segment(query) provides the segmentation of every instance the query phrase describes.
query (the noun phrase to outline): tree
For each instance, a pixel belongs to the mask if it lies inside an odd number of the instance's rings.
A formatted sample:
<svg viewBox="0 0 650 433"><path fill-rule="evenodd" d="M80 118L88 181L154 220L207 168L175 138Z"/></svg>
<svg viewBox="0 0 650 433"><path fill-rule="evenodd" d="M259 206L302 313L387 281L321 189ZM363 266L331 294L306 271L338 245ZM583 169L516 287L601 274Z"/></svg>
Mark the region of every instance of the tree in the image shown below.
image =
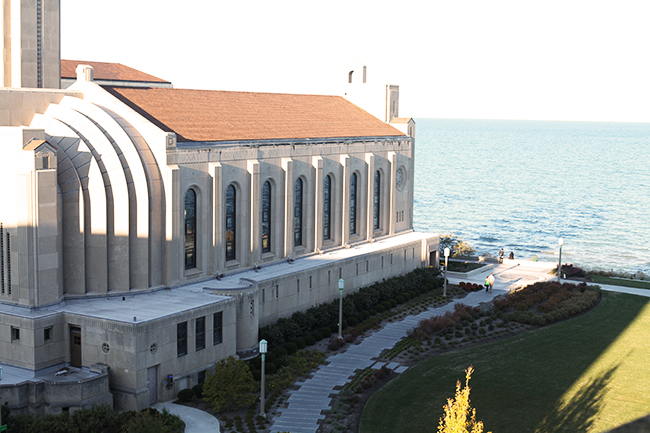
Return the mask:
<svg viewBox="0 0 650 433"><path fill-rule="evenodd" d="M480 421L476 421L476 410L471 408L469 397L470 392L469 381L474 370L472 366L465 370L466 380L465 387L461 389L461 385L460 380L457 381L455 399L449 398L444 408L444 414L440 419L438 428L438 432L443 433L483 433L484 424Z"/></svg>
<svg viewBox="0 0 650 433"><path fill-rule="evenodd" d="M453 233L448 234L441 234L439 246L440 250L440 256L444 258L444 250L447 246L450 250L450 257L467 256L471 256L476 253L476 249L466 242L461 238L456 237Z"/></svg>
<svg viewBox="0 0 650 433"><path fill-rule="evenodd" d="M240 360L236 360L232 355L227 358L218 361L213 370L208 370L203 389L203 399L212 406L216 412L220 412L224 410L234 409L252 404L256 398L255 394L256 384L247 364Z"/></svg>

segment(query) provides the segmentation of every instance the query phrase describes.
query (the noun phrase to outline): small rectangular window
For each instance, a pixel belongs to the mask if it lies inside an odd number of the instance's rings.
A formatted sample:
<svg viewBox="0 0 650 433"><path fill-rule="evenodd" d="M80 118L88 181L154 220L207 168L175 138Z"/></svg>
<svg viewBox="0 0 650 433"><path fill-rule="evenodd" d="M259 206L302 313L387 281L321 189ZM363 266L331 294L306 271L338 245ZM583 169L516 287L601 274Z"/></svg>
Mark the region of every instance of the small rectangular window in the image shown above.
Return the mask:
<svg viewBox="0 0 650 433"><path fill-rule="evenodd" d="M262 303L266 302L265 301L265 289L262 289Z"/></svg>
<svg viewBox="0 0 650 433"><path fill-rule="evenodd" d="M50 341L52 338L52 327L48 327L44 329L44 341Z"/></svg>
<svg viewBox="0 0 650 433"><path fill-rule="evenodd" d="M366 272L369 272L369 262L367 259L366 264Z"/></svg>
<svg viewBox="0 0 650 433"><path fill-rule="evenodd" d="M177 357L183 356L187 354L187 322L177 323Z"/></svg>
<svg viewBox="0 0 650 433"><path fill-rule="evenodd" d="M356 274L359 275L359 263L356 263Z"/></svg>
<svg viewBox="0 0 650 433"><path fill-rule="evenodd" d="M300 281L301 280L297 279L297 291L299 294L300 290Z"/></svg>
<svg viewBox="0 0 650 433"><path fill-rule="evenodd" d="M205 381L206 377L206 370L204 370L197 373L197 382L199 385L203 385Z"/></svg>
<svg viewBox="0 0 650 433"><path fill-rule="evenodd" d="M19 341L20 339L20 330L19 328L11 327L11 340L14 341Z"/></svg>
<svg viewBox="0 0 650 433"><path fill-rule="evenodd" d="M328 284L331 283L331 271L328 271Z"/></svg>
<svg viewBox="0 0 650 433"><path fill-rule="evenodd" d="M223 312L218 312L214 314L213 321L213 345L221 344L223 341L222 329L223 325Z"/></svg>
<svg viewBox="0 0 650 433"><path fill-rule="evenodd" d="M310 276L309 279L309 287L311 290L312 286L312 276Z"/></svg>
<svg viewBox="0 0 650 433"><path fill-rule="evenodd" d="M196 352L205 348L205 316L196 319L195 326L195 332Z"/></svg>
<svg viewBox="0 0 650 433"><path fill-rule="evenodd" d="M276 298L279 298L279 285L276 285Z"/></svg>
<svg viewBox="0 0 650 433"><path fill-rule="evenodd" d="M343 278L342 277L342 268L339 268L339 279Z"/></svg>

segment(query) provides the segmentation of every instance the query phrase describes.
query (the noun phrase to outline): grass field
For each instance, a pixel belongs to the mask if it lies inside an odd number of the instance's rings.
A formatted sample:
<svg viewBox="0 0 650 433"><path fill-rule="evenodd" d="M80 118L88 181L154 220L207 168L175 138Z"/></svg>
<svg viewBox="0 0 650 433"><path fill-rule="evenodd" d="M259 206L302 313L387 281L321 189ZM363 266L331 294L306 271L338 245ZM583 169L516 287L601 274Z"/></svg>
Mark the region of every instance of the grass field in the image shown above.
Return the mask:
<svg viewBox="0 0 650 433"><path fill-rule="evenodd" d="M621 286L637 288L646 289L650 289L650 281L633 280L614 278L605 276L595 275L590 275L589 277L594 284L603 284Z"/></svg>
<svg viewBox="0 0 650 433"><path fill-rule="evenodd" d="M472 364L475 372L470 383L472 405L477 411L477 418L485 423L485 432L506 433L601 432L648 414L650 410L650 300L644 297L606 292L598 306L582 316L502 340L435 356L411 368L375 393L364 408L359 433L435 432L447 398L454 396L456 380L464 380L464 370Z"/></svg>

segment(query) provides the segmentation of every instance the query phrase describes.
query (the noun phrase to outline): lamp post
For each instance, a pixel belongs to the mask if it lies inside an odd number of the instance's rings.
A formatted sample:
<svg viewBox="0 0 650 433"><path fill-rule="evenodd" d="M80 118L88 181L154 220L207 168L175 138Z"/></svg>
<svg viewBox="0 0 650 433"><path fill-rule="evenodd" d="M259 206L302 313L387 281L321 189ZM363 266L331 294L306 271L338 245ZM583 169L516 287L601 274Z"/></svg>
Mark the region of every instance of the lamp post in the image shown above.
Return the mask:
<svg viewBox="0 0 650 433"><path fill-rule="evenodd" d="M563 242L564 244L563 238L559 238L558 242L559 246L559 254L558 273L558 283L560 283L561 267L561 260L562 250Z"/></svg>
<svg viewBox="0 0 650 433"><path fill-rule="evenodd" d="M344 286L344 279L340 278L338 282L339 291L340 295L339 310L339 327L338 338L341 339L342 337L342 298Z"/></svg>
<svg viewBox="0 0 650 433"><path fill-rule="evenodd" d="M260 411L260 415L264 417L265 415L265 355L267 352L267 341L263 338L259 343L259 353L260 351L262 361L261 366L261 396Z"/></svg>
<svg viewBox="0 0 650 433"><path fill-rule="evenodd" d="M447 246L444 250L445 262L445 266L444 283L443 296L447 297L446 296L447 282L447 272L448 262L448 258L450 254L450 250Z"/></svg>

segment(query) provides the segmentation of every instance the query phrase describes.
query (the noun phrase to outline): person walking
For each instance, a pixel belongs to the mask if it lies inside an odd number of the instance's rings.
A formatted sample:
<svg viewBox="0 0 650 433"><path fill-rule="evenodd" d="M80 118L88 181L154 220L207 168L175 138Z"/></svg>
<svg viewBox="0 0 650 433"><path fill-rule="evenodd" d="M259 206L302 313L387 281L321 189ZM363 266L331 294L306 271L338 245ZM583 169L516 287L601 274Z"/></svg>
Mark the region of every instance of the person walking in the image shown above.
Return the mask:
<svg viewBox="0 0 650 433"><path fill-rule="evenodd" d="M486 280L488 282L489 286L489 292L491 295L493 287L494 286L495 278L493 274L494 273L490 273Z"/></svg>
<svg viewBox="0 0 650 433"><path fill-rule="evenodd" d="M490 287L489 277L490 276L486 277L485 282L485 290L486 288L485 292L487 293L489 291Z"/></svg>
<svg viewBox="0 0 650 433"><path fill-rule="evenodd" d="M504 256L504 252L503 247L499 252L499 263L502 264L503 262Z"/></svg>

